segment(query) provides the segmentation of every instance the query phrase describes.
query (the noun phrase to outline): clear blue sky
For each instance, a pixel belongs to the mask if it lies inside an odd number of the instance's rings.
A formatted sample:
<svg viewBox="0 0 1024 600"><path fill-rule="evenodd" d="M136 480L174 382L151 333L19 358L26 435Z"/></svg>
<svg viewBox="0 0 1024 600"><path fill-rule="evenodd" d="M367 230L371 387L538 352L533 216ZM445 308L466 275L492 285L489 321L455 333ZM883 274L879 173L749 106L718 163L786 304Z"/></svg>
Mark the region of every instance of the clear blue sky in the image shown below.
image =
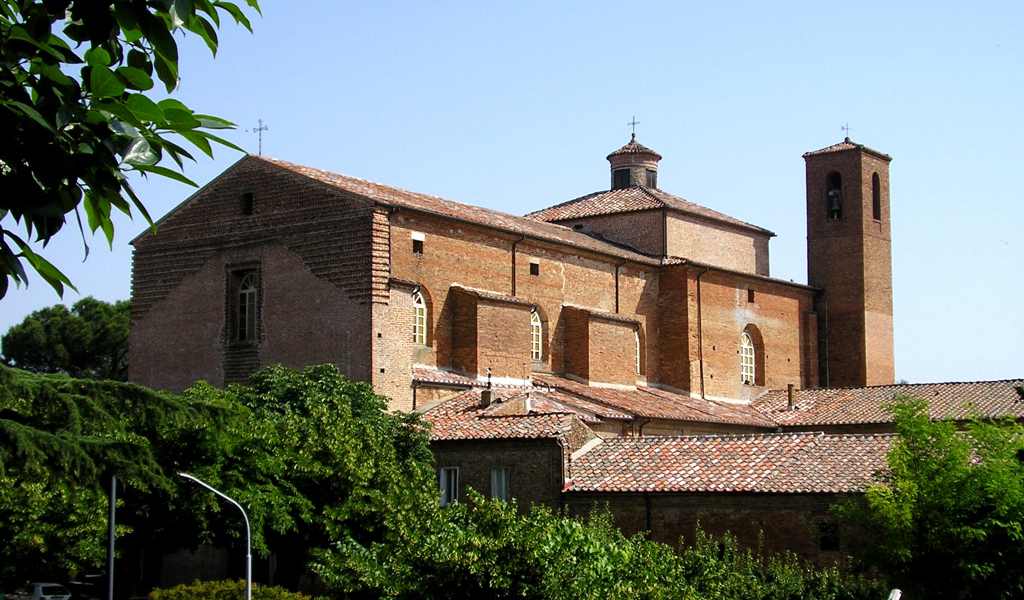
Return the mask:
<svg viewBox="0 0 1024 600"><path fill-rule="evenodd" d="M658 185L669 192L776 232L771 248L771 275L806 283L803 153L842 141L846 122L853 140L890 155L897 378L917 382L998 379L1024 376L1024 192L1019 182L1024 124L1024 3L1014 0L983 2L641 2L357 2L264 0L263 17L254 19L254 35L229 27L221 32L222 47L215 61L196 39L183 42L182 85L176 96L197 110L237 121L239 129L225 136L255 154L257 119L265 120L263 151L266 155L519 215L608 187L607 154L629 141L629 121L636 115L638 141L662 154ZM110 301L130 297L131 240L145 228L143 220L119 219L113 251L93 237L87 262L74 224L49 246L49 256L70 274L82 293ZM34 310L60 301L38 276L27 289L12 290L0 303L0 333ZM141 181L136 187L155 219L163 216L193 191L174 182ZM215 159L188 166L186 174L203 185L240 157L233 151L219 150Z"/></svg>

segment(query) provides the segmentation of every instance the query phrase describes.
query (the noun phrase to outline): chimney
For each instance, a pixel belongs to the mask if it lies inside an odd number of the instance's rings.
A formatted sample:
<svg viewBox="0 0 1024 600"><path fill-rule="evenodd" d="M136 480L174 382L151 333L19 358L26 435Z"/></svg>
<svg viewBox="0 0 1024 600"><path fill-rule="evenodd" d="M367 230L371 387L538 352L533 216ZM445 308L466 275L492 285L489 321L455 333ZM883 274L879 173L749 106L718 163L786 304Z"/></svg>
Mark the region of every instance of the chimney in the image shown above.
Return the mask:
<svg viewBox="0 0 1024 600"><path fill-rule="evenodd" d="M492 389L488 388L481 391L481 401L480 405L484 408L488 407L493 401L493 393Z"/></svg>
<svg viewBox="0 0 1024 600"><path fill-rule="evenodd" d="M794 384L790 383L787 388L788 404L788 410L796 410L796 404L794 390Z"/></svg>

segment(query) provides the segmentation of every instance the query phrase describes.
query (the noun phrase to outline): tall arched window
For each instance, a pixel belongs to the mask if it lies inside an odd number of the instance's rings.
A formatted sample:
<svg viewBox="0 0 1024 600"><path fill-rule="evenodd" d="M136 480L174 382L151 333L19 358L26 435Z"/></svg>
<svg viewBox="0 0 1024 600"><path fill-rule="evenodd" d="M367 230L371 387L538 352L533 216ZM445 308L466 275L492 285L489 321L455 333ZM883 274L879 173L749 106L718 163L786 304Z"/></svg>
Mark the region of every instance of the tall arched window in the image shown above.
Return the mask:
<svg viewBox="0 0 1024 600"><path fill-rule="evenodd" d="M536 309L533 309L530 316L531 328L531 360L538 361L542 360L543 344L543 328L541 319Z"/></svg>
<svg viewBox="0 0 1024 600"><path fill-rule="evenodd" d="M873 204L872 202L873 218L875 220L881 220L882 216L881 205L880 180L878 173L877 172L872 175L872 196Z"/></svg>
<svg viewBox="0 0 1024 600"><path fill-rule="evenodd" d="M755 382L756 366L755 361L755 351L753 339L747 332L743 332L741 336L740 346L741 368L741 379L744 384L753 385Z"/></svg>
<svg viewBox="0 0 1024 600"><path fill-rule="evenodd" d="M244 275L239 282L237 290L237 303L236 340L240 342L251 342L256 340L257 306L257 279L255 273L251 272Z"/></svg>
<svg viewBox="0 0 1024 600"><path fill-rule="evenodd" d="M837 172L831 172L826 179L826 197L825 201L828 219L833 220L842 219L843 213L842 182L841 175Z"/></svg>
<svg viewBox="0 0 1024 600"><path fill-rule="evenodd" d="M417 291L413 295L413 343L426 345L427 339L426 332L427 330L427 305L421 292Z"/></svg>
<svg viewBox="0 0 1024 600"><path fill-rule="evenodd" d="M639 374L641 373L641 346L640 342L639 329L634 329L635 341L635 365L636 373Z"/></svg>

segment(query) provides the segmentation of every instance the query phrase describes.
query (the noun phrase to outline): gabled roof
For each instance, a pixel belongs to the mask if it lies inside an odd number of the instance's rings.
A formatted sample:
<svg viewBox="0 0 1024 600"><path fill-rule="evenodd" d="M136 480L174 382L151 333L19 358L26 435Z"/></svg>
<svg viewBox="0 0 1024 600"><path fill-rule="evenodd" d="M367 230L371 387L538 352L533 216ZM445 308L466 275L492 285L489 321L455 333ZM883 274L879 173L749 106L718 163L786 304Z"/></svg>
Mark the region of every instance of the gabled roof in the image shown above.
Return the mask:
<svg viewBox="0 0 1024 600"><path fill-rule="evenodd" d="M587 429L578 415L569 410L542 405L539 410L532 406L529 414L510 414L502 410L506 404L527 393L522 390L492 390L494 399L490 406L483 407L481 403L481 389L474 389L462 393L423 411L421 417L432 425L430 436L431 441L498 439L526 439L565 438L582 429ZM531 396L538 393L531 390Z"/></svg>
<svg viewBox="0 0 1024 600"><path fill-rule="evenodd" d="M249 155L251 159L260 160L277 167L372 201L380 205L408 209L454 219L493 229L497 229L541 240L569 245L577 248L626 259L640 264L657 265L659 261L608 242L602 241L562 226L457 202L438 197L406 190L267 157Z"/></svg>
<svg viewBox="0 0 1024 600"><path fill-rule="evenodd" d="M747 405L726 403L712 400L701 399L652 387L638 386L634 389L614 388L592 386L558 376L534 374L533 379L537 384L568 392L566 403L572 404L575 397L593 404L602 405L627 414L634 418L641 417L704 423L729 424L776 428L778 424Z"/></svg>
<svg viewBox="0 0 1024 600"><path fill-rule="evenodd" d="M929 402L928 413L934 419L951 419L961 420L976 416L983 418L997 418L1005 416L1024 419L1024 379L996 381L917 384L903 384L857 388L798 390L794 392L795 410L789 410L787 391L769 391L753 402L752 406L765 416L784 426L816 426L890 423L893 417L880 406L893 401L900 396L919 398Z"/></svg>
<svg viewBox="0 0 1024 600"><path fill-rule="evenodd" d="M859 490L885 463L885 455L894 439L893 435L827 435L820 433L792 433L783 434L677 437L625 437L604 440L573 460L571 470L572 483L569 492L755 492L778 493L839 493Z"/></svg>
<svg viewBox="0 0 1024 600"><path fill-rule="evenodd" d="M843 142L824 148L814 151L806 152L803 156L804 158L817 155L854 150L861 150L874 155L887 161L891 161L891 156L865 146L864 145L851 142L850 138L846 137Z"/></svg>
<svg viewBox="0 0 1024 600"><path fill-rule="evenodd" d="M703 219L708 220L770 236L775 236L773 232L699 205L658 189L639 186L630 187L594 193L525 215L529 218L547 222L554 222L579 218L665 208Z"/></svg>

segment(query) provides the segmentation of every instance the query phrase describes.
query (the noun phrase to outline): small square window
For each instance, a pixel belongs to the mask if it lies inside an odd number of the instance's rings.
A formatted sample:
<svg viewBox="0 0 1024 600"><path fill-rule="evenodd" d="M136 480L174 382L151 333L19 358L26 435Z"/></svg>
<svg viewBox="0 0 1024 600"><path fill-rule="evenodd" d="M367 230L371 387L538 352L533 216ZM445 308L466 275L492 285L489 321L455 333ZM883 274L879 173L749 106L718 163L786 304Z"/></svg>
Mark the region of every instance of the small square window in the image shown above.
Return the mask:
<svg viewBox="0 0 1024 600"><path fill-rule="evenodd" d="M458 467L450 467L440 469L440 476L441 504L442 507L458 502Z"/></svg>
<svg viewBox="0 0 1024 600"><path fill-rule="evenodd" d="M491 472L491 497L497 499L508 502L511 498L509 485L510 473L509 468L493 468Z"/></svg>
<svg viewBox="0 0 1024 600"><path fill-rule="evenodd" d="M531 260L530 265L530 275L535 276L539 276L539 261L535 261Z"/></svg>
<svg viewBox="0 0 1024 600"><path fill-rule="evenodd" d="M241 212L243 216L252 216L254 213L254 192L246 191L241 194Z"/></svg>
<svg viewBox="0 0 1024 600"><path fill-rule="evenodd" d="M414 239L412 243L412 250L414 254L423 254L424 250L424 240L416 240Z"/></svg>
<svg viewBox="0 0 1024 600"><path fill-rule="evenodd" d="M818 526L819 550L825 552L836 552L840 550L840 537L838 524L834 522L820 522Z"/></svg>
<svg viewBox="0 0 1024 600"><path fill-rule="evenodd" d="M747 299L748 303L754 303L755 301L755 290L751 288L748 288L747 293Z"/></svg>

